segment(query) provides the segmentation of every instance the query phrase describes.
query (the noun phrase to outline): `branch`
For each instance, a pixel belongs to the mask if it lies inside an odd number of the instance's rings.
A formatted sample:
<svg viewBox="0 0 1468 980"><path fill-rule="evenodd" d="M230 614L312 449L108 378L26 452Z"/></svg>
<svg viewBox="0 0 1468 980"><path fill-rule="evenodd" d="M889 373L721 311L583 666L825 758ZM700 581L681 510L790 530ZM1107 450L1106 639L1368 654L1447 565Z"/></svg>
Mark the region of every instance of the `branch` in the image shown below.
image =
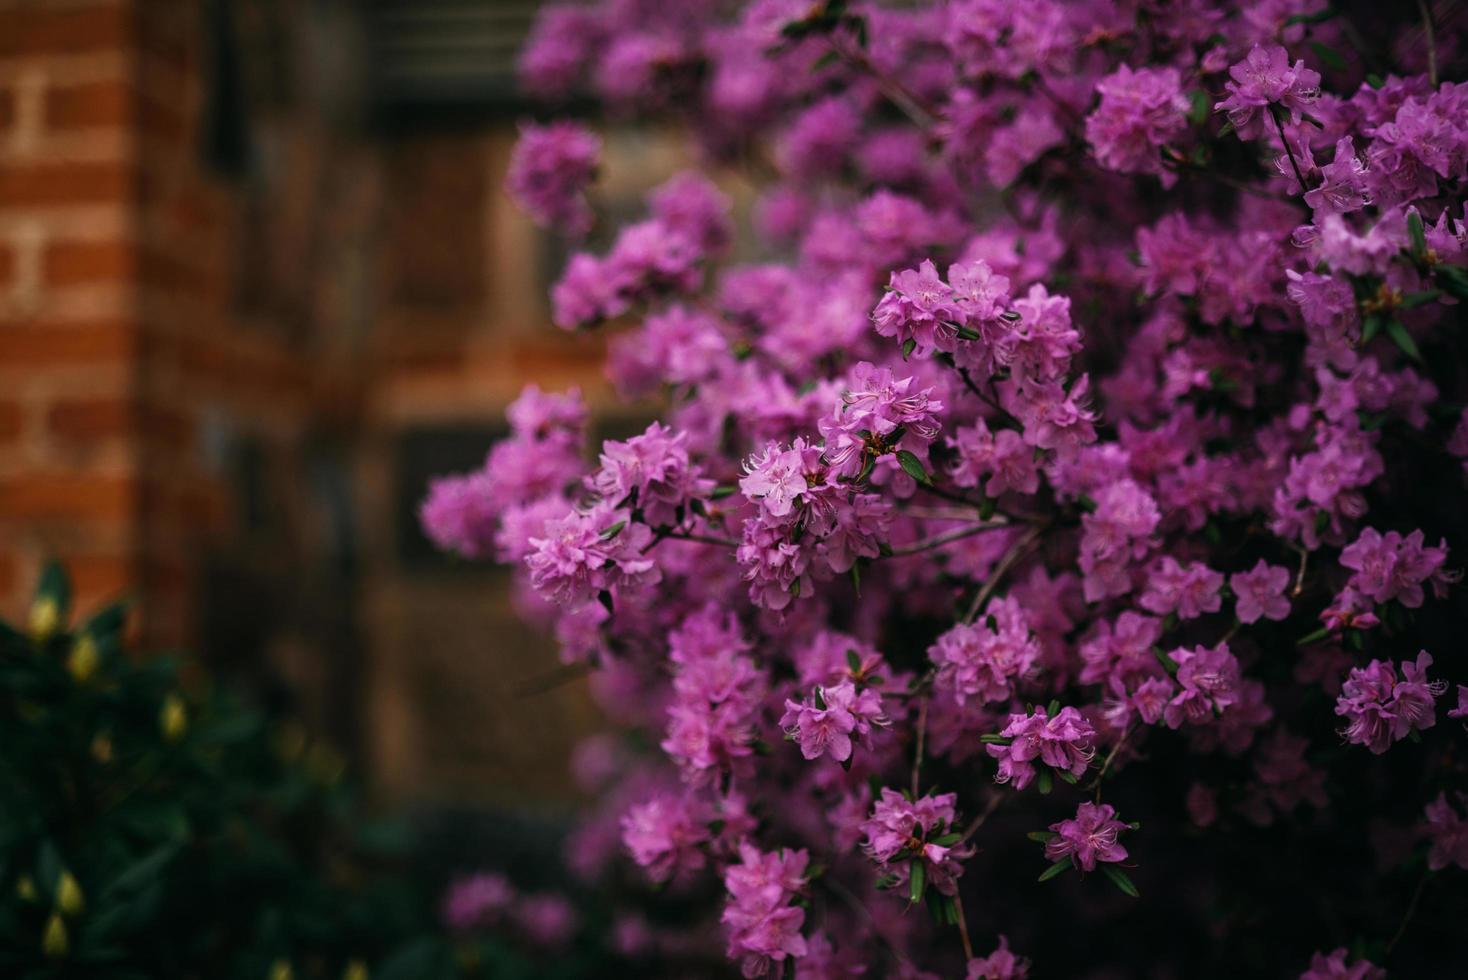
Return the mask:
<svg viewBox="0 0 1468 980"><path fill-rule="evenodd" d="M920 774L925 742L925 735L928 706L928 699L925 695L919 702L919 713L916 732L916 744L911 773L911 795L915 800L920 796Z"/></svg>
<svg viewBox="0 0 1468 980"><path fill-rule="evenodd" d="M973 536L983 532L1010 526L1009 522L1001 518L996 521L974 525L948 532L901 547L891 549L889 557L899 557L913 555Z"/></svg>
<svg viewBox="0 0 1468 980"><path fill-rule="evenodd" d="M969 624L973 621L1003 577L1022 555L1039 537L1045 527L1033 527L1017 540L999 561L988 580L975 597L962 621Z"/></svg>
<svg viewBox="0 0 1468 980"><path fill-rule="evenodd" d="M1431 10L1425 0L1417 0L1417 5L1422 18L1427 52L1429 81L1435 91L1438 86L1438 71L1434 24Z"/></svg>
<svg viewBox="0 0 1468 980"><path fill-rule="evenodd" d="M1276 124L1284 148L1303 194L1309 190L1308 186L1287 138L1280 115L1275 106L1270 105L1270 114Z"/></svg>

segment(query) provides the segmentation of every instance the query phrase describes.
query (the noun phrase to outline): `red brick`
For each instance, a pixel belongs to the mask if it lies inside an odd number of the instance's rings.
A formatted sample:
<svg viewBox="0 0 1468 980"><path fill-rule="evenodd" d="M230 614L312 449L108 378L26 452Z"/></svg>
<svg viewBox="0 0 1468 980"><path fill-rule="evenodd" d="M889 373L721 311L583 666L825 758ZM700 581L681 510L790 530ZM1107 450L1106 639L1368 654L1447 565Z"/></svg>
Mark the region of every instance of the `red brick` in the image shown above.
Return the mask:
<svg viewBox="0 0 1468 980"><path fill-rule="evenodd" d="M101 600L112 599L131 590L136 581L135 562L126 555L99 553L76 553L58 556L69 572L76 597L76 608L84 610L95 608Z"/></svg>
<svg viewBox="0 0 1468 980"><path fill-rule="evenodd" d="M44 53L76 53L121 49L130 43L130 6L118 0L104 0L90 5L56 9L33 3L26 3L0 8L0 56L34 55Z"/></svg>
<svg viewBox="0 0 1468 980"><path fill-rule="evenodd" d="M125 78L68 85L52 85L46 90L44 119L45 125L53 130L86 127L122 126L130 121L134 99L131 86ZM3 125L3 109L0 109L0 125Z"/></svg>
<svg viewBox="0 0 1468 980"><path fill-rule="evenodd" d="M137 330L133 324L124 320L62 325L49 325L42 323L0 325L0 369L11 367L39 368L62 366L85 366L114 363L130 359L134 353L137 341Z"/></svg>
<svg viewBox="0 0 1468 980"><path fill-rule="evenodd" d="M34 522L64 522L68 525L118 523L128 521L136 508L137 484L134 479L125 477L101 477L83 472L32 472L0 479L0 524L27 526Z"/></svg>
<svg viewBox="0 0 1468 980"><path fill-rule="evenodd" d="M0 133L14 125L16 114L16 101L14 91L7 86L0 85Z"/></svg>
<svg viewBox="0 0 1468 980"><path fill-rule="evenodd" d="M25 164L12 161L0 168L0 206L40 206L104 202L109 201L122 202L130 196L132 175L128 166L121 162L43 161Z"/></svg>
<svg viewBox="0 0 1468 980"><path fill-rule="evenodd" d="M125 436L132 430L135 415L131 402L124 398L91 398L87 399L67 399L58 401L49 408L47 415L48 430L59 438L82 442Z"/></svg>
<svg viewBox="0 0 1468 980"><path fill-rule="evenodd" d="M46 284L52 286L64 286L103 281L117 281L131 279L135 266L135 251L130 243L115 240L94 242L72 241L59 241L48 244L44 252L43 277Z"/></svg>
<svg viewBox="0 0 1468 980"><path fill-rule="evenodd" d="M15 273L15 256L14 249L5 243L0 241L0 291L8 287Z"/></svg>

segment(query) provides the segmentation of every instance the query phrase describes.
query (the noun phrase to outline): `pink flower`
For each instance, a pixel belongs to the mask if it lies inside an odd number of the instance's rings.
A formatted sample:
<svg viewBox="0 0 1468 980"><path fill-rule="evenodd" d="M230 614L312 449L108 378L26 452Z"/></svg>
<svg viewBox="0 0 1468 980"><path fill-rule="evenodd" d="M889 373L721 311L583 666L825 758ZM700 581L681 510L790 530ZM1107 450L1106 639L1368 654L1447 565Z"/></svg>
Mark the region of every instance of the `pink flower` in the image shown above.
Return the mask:
<svg viewBox="0 0 1468 980"><path fill-rule="evenodd" d="M1343 685L1334 712L1348 721L1341 733L1349 743L1364 745L1374 754L1384 753L1391 744L1404 738L1413 730L1424 730L1435 725L1435 700L1446 691L1446 681L1428 682L1425 672L1432 662L1432 657L1423 650L1414 663L1401 663L1401 678L1390 662L1372 660L1366 667L1352 669Z"/></svg>
<svg viewBox="0 0 1468 980"><path fill-rule="evenodd" d="M1049 829L1055 836L1045 844L1045 857L1053 862L1069 857L1074 865L1087 872L1094 870L1098 862L1118 863L1127 859L1128 851L1117 841L1121 832L1129 826L1116 818L1116 811L1110 805L1081 802L1074 817L1051 825Z"/></svg>
<svg viewBox="0 0 1468 980"><path fill-rule="evenodd" d="M1017 956L1010 950L1006 936L1001 934L996 949L987 956L969 960L966 966L965 980L1025 980L1029 975L1029 961L1022 957Z"/></svg>
<svg viewBox="0 0 1468 980"><path fill-rule="evenodd" d="M1468 870L1468 821L1459 813L1459 808L1468 805L1468 795L1460 792L1455 794L1458 800L1456 808L1449 800L1446 793L1440 793L1436 799L1427 805L1425 812L1427 833L1430 843L1428 867L1435 872L1455 863L1461 869Z"/></svg>
<svg viewBox="0 0 1468 980"><path fill-rule="evenodd" d="M521 134L510 159L506 181L507 190L536 222L574 236L584 235L591 227L593 216L583 192L594 176L601 149L601 140L591 132L571 123L558 122L545 126L529 124L521 126Z"/></svg>
<svg viewBox="0 0 1468 980"><path fill-rule="evenodd" d="M455 932L470 932L496 923L510 908L516 897L516 892L507 878L497 873L482 873L458 879L450 887L443 900L442 915L445 924Z"/></svg>
<svg viewBox="0 0 1468 980"><path fill-rule="evenodd" d="M1178 665L1176 680L1180 689L1164 710L1164 719L1169 728L1177 728L1185 721L1196 724L1222 712L1239 699L1240 673L1238 662L1223 642L1213 648L1195 647L1191 649L1176 649L1169 655Z"/></svg>
<svg viewBox="0 0 1468 980"><path fill-rule="evenodd" d="M1064 707L1051 718L1043 711L1037 710L1030 714L1011 714L1007 725L1000 733L1001 737L1013 740L1006 744L990 744L986 746L989 755L999 760L996 782L1005 783L1012 781L1016 790L1024 789L1036 776L1034 763L1037 759L1053 769L1078 777L1084 773L1094 754L1093 743L1095 729L1074 707Z"/></svg>
<svg viewBox="0 0 1468 980"><path fill-rule="evenodd" d="M1368 961L1363 959L1347 966L1348 954L1346 948L1338 948L1328 955L1317 952L1312 958L1310 968L1300 975L1300 980L1385 980L1387 973Z"/></svg>
<svg viewBox="0 0 1468 980"><path fill-rule="evenodd" d="M1138 601L1144 608L1158 615L1164 615L1175 612L1181 619L1189 619L1220 610L1222 602L1221 591L1224 576L1199 562L1193 562L1184 568L1170 556L1161 557L1150 573L1146 589Z"/></svg>
<svg viewBox="0 0 1468 980"><path fill-rule="evenodd" d="M802 958L809 948L801 931L804 921L804 910L789 903L804 888L808 854L805 850L762 852L746 840L739 844L740 863L729 865L724 874L724 882L730 896L721 917L728 936L728 956L740 962L743 975L748 978L764 976L770 972L772 964L783 964L788 957Z"/></svg>
<svg viewBox="0 0 1468 980"><path fill-rule="evenodd" d="M708 820L712 818L706 809L688 797L661 794L649 800L631 807L621 819L623 842L637 864L645 869L650 880L657 882L666 881L681 873L694 871L704 866L706 860L701 846L709 840Z"/></svg>
<svg viewBox="0 0 1468 980"><path fill-rule="evenodd" d="M1281 620L1289 616L1290 604L1283 594L1289 583L1290 575L1288 569L1268 564L1261 558L1251 570L1233 574L1229 579L1229 584L1236 597L1235 611L1240 623L1251 624L1262 618Z"/></svg>
<svg viewBox="0 0 1468 980"><path fill-rule="evenodd" d="M1408 608L1419 608L1424 600L1423 583L1430 583L1439 596L1456 577L1442 570L1448 554L1445 541L1434 547L1424 547L1424 533L1419 529L1404 537L1394 530L1382 535L1373 528L1363 528L1356 541L1341 551L1340 564L1354 572L1347 586L1379 603L1397 599Z"/></svg>

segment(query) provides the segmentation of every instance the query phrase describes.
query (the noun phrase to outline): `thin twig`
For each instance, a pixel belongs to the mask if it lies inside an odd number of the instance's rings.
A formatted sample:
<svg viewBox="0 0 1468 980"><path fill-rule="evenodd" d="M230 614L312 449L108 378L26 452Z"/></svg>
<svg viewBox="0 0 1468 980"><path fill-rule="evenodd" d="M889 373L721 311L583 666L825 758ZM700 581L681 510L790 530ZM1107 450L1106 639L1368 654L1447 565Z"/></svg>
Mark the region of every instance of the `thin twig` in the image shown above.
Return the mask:
<svg viewBox="0 0 1468 980"><path fill-rule="evenodd" d="M963 619L964 623L970 623L975 619L989 597L1012 565L1018 561L1024 551L1038 539L1044 527L1033 527L1018 539L1002 557L987 580L974 599Z"/></svg>
<svg viewBox="0 0 1468 980"><path fill-rule="evenodd" d="M1389 956L1404 935L1412 918L1415 914L1431 874L1431 870L1429 869L1424 872L1417 885L1410 900L1409 904L1397 929L1386 948L1386 955Z"/></svg>
<svg viewBox="0 0 1468 980"><path fill-rule="evenodd" d="M1438 84L1438 71L1434 24L1431 10L1426 0L1416 0L1422 18L1427 52L1429 81L1435 91Z"/></svg>
<svg viewBox="0 0 1468 980"><path fill-rule="evenodd" d="M957 924L966 962L974 959L974 952L966 921L966 914L962 903L960 891L956 888L953 897L957 918Z"/></svg>
<svg viewBox="0 0 1468 980"><path fill-rule="evenodd" d="M890 556L895 557L914 555L926 551L991 530L1010 526L1007 520L1000 518L997 520L951 531L901 547L891 549Z"/></svg>
<svg viewBox="0 0 1468 980"><path fill-rule="evenodd" d="M937 113L923 104L897 80L883 71L861 49L851 50L839 39L832 37L829 42L837 54L855 67L871 76L885 96L916 125L925 132L931 130L937 121Z"/></svg>
<svg viewBox="0 0 1468 980"><path fill-rule="evenodd" d="M1271 116L1275 122L1284 148L1300 186L1302 195L1309 189L1289 142L1284 129L1280 114L1272 105L1270 111Z"/></svg>
<svg viewBox="0 0 1468 980"><path fill-rule="evenodd" d="M590 664L583 662L560 666L534 676L522 682L515 690L515 697L522 698L534 696L548 692L587 675L591 668Z"/></svg>
<svg viewBox="0 0 1468 980"><path fill-rule="evenodd" d="M1099 801L1102 782L1110 766L1127 740L1133 729L1128 726L1105 758L1094 780L1094 785L1097 803Z"/></svg>
<svg viewBox="0 0 1468 980"><path fill-rule="evenodd" d="M1303 584L1306 573L1309 553L1307 548L1299 547L1300 560L1297 573L1291 594L1293 598L1297 599L1301 596L1303 588Z"/></svg>
<svg viewBox="0 0 1468 980"><path fill-rule="evenodd" d="M956 846L960 846L968 841L984 824L991 815L995 812L1005 799L1004 794L996 792L991 795L983 810L973 818L963 832L961 838Z"/></svg>
<svg viewBox="0 0 1468 980"><path fill-rule="evenodd" d="M911 774L911 795L915 800L920 796L920 774L925 745L925 736L928 706L928 699L925 695L919 702L919 711L916 734L916 742Z"/></svg>

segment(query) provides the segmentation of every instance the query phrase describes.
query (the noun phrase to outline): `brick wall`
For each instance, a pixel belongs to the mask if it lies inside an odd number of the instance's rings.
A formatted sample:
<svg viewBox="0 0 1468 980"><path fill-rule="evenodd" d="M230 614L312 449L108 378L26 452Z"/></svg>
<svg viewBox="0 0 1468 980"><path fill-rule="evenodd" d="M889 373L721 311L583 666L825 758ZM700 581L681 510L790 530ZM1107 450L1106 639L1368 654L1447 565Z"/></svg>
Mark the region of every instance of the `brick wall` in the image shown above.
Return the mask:
<svg viewBox="0 0 1468 980"><path fill-rule="evenodd" d="M40 3L0 2L0 604L14 616L44 554L56 554L69 561L83 602L121 591L136 581L139 536L135 518L143 496L136 418L141 327L137 309L138 245L135 232L138 143L135 132L134 20L130 3L108 0Z"/></svg>

